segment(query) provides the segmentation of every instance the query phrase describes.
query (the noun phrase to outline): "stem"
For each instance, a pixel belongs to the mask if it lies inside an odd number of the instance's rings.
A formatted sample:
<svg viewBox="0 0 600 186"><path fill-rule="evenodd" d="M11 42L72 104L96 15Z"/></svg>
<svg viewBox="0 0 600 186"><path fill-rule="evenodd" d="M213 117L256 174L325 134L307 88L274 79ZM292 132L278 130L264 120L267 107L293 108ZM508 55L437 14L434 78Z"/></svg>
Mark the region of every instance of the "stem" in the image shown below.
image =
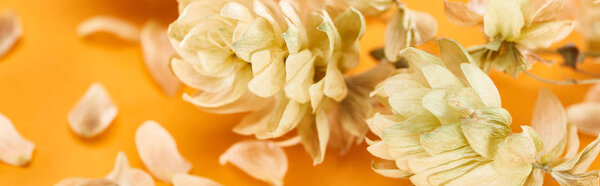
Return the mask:
<svg viewBox="0 0 600 186"><path fill-rule="evenodd" d="M530 72L526 71L524 73L533 78L539 81L551 84L560 85L570 85L585 84L589 84L600 83L600 78L591 79L579 80L574 79L560 80L554 80L546 79L542 77L536 75Z"/></svg>

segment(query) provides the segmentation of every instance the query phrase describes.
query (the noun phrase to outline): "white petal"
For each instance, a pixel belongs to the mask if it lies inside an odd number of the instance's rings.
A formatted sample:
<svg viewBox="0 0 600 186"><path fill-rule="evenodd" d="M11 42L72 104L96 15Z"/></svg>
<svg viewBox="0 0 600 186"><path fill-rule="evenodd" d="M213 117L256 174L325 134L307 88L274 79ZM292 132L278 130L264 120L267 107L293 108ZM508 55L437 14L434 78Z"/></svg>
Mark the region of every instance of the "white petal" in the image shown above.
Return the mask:
<svg viewBox="0 0 600 186"><path fill-rule="evenodd" d="M174 139L164 128L154 121L149 120L145 122L136 130L135 139L138 154L148 170L156 177L164 182L171 183L174 175L178 173L185 173L189 172L192 166L187 160L182 157L178 150Z"/></svg>
<svg viewBox="0 0 600 186"><path fill-rule="evenodd" d="M457 25L464 26L474 26L479 24L483 22L483 16L474 11L470 9L469 8L466 3L462 2L457 2L447 1L448 0L444 1L444 11L450 22Z"/></svg>
<svg viewBox="0 0 600 186"><path fill-rule="evenodd" d="M475 66L467 63L461 64L461 68L467 80L473 89L477 92L484 103L489 107L501 107L501 101L499 93L493 81L485 73Z"/></svg>
<svg viewBox="0 0 600 186"><path fill-rule="evenodd" d="M13 11L8 11L0 14L0 57L4 56L23 35L23 30L20 22L17 17L16 13Z"/></svg>
<svg viewBox="0 0 600 186"><path fill-rule="evenodd" d="M186 174L176 174L173 178L173 185L176 186L219 186L222 185L212 180L202 177L195 176Z"/></svg>
<svg viewBox="0 0 600 186"><path fill-rule="evenodd" d="M222 166L229 162L241 169L248 174L253 177L271 184L274 185L283 185L283 178L287 172L288 166L287 156L281 147L277 146L275 143L268 141L242 141L233 145L224 153L220 156L219 161Z"/></svg>
<svg viewBox="0 0 600 186"><path fill-rule="evenodd" d="M156 21L150 20L145 23L141 30L140 36L140 40L146 66L153 78L159 85L164 93L168 96L172 96L176 94L180 87L180 82L171 71L169 63L171 58L175 53L174 49L173 49L167 36L167 30L161 26Z"/></svg>
<svg viewBox="0 0 600 186"><path fill-rule="evenodd" d="M32 155L34 148L34 144L21 136L15 128L12 123L8 118L1 114L0 115L0 160L11 165L18 166L23 166L27 164L31 161Z"/></svg>
<svg viewBox="0 0 600 186"><path fill-rule="evenodd" d="M533 128L537 131L542 139L544 144L544 148L541 153L545 155L557 146L561 141L566 142L567 130L567 120L566 113L559 99L551 92L547 89L542 89L539 94L536 103L533 114L531 123ZM559 157L562 153L562 150L558 155ZM562 143L563 147L566 144Z"/></svg>
<svg viewBox="0 0 600 186"><path fill-rule="evenodd" d="M124 152L119 152L113 169L105 178L114 181L120 185L129 186L153 186L154 182L153 178L147 173L139 169L131 168L128 160Z"/></svg>
<svg viewBox="0 0 600 186"><path fill-rule="evenodd" d="M218 92L226 88L231 86L234 82L236 75L231 75L224 77L215 77L202 74L195 70L194 66L187 62L177 58L173 58L170 65L176 77L180 80L185 84L193 88L208 92Z"/></svg>
<svg viewBox="0 0 600 186"><path fill-rule="evenodd" d="M68 119L69 125L73 132L82 137L88 138L96 136L102 132L110 125L117 115L118 111L117 107L112 101L105 88L100 83L93 83L82 97L71 110L68 115Z"/></svg>
<svg viewBox="0 0 600 186"><path fill-rule="evenodd" d="M123 20L119 18L108 16L95 16L85 20L78 25L77 32L80 37L86 37L98 32L105 32L113 34L117 36L122 39L129 41L138 41L140 38L140 32L138 27L129 22Z"/></svg>

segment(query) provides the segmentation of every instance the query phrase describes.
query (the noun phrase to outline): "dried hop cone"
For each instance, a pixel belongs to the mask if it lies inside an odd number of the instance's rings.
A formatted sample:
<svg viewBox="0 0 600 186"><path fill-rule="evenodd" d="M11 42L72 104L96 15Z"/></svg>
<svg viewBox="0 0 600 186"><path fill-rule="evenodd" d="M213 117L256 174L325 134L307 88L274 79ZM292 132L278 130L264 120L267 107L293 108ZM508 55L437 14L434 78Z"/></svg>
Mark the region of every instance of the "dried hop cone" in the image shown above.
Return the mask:
<svg viewBox="0 0 600 186"><path fill-rule="evenodd" d="M500 70L515 76L522 71L530 69L533 61L545 61L531 51L540 48L547 48L552 44L565 38L572 30L574 26L574 22L570 20L558 20L559 16L565 4L565 0L490 0L486 2L485 0L472 0L467 3L445 1L445 12L451 22L460 25L467 26L471 26L483 24L483 30L489 41L487 44L470 47L469 50L476 61L478 66L486 72L493 68Z"/></svg>
<svg viewBox="0 0 600 186"><path fill-rule="evenodd" d="M186 1L180 0L180 17L170 25L169 35L173 45L180 57L172 60L172 68L177 77L187 85L199 90L195 95L184 95L184 99L206 111L220 113L250 112L233 131L245 135L254 135L260 139L265 139L281 137L296 129L306 150L313 156L315 163L321 163L327 144L346 150L353 142L360 141L368 129L364 120L371 109L368 93L374 88L375 84L391 73L392 66L385 63L362 75L349 77L344 75L351 69L355 68L359 62L359 48L358 41L363 34L365 27L364 19L361 13L353 8L344 9L310 1L292 1L286 0L277 2L270 0L208 0Z"/></svg>
<svg viewBox="0 0 600 186"><path fill-rule="evenodd" d="M540 159L544 144L540 135L530 127L522 126L523 133L512 133L510 126L512 119L508 111L502 108L499 94L493 82L476 64L465 49L452 40L440 39L439 44L442 59L413 48L404 49L400 54L409 62L410 68L397 71L394 75L380 83L372 94L390 108L391 113L378 113L367 121L372 132L382 140L376 141L368 140L370 153L384 160L373 162L373 170L385 176L399 178L408 178L417 185L522 185L526 182L541 183L538 174L531 171L549 171L557 179L577 181L580 172L569 172L575 167L585 166L579 158L571 159L569 165L558 165L556 169L551 168ZM597 151L589 150L578 156L590 156L593 161ZM590 149L598 148L596 141ZM583 176L591 177L592 172Z"/></svg>

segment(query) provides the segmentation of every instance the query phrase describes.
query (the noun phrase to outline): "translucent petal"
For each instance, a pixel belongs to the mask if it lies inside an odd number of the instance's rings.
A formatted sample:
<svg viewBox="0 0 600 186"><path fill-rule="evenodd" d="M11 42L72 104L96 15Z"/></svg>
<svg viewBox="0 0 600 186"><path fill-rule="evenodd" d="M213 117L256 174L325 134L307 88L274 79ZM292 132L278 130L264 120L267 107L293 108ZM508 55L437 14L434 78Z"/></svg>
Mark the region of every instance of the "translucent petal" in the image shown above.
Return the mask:
<svg viewBox="0 0 600 186"><path fill-rule="evenodd" d="M4 56L16 43L19 39L19 38L23 36L23 29L19 20L15 12L13 11L7 11L0 14L0 57Z"/></svg>
<svg viewBox="0 0 600 186"><path fill-rule="evenodd" d="M477 92L484 103L489 107L501 107L501 101L499 93L494 83L485 73L475 66L470 64L462 63L461 68L467 80L472 88Z"/></svg>
<svg viewBox="0 0 600 186"><path fill-rule="evenodd" d="M4 115L0 114L0 160L8 164L16 166L24 166L28 164L31 160L34 148L34 144L30 141L22 137L18 132L11 121Z"/></svg>
<svg viewBox="0 0 600 186"><path fill-rule="evenodd" d="M534 110L531 123L533 129L539 133L544 144L544 148L541 153L542 155L546 155L551 152L554 148L558 148L558 150L552 154L548 154L552 157L543 158L542 161L547 162L551 162L562 154L564 150L567 134L567 120L566 113L560 101L552 92L547 89L542 89L539 93Z"/></svg>
<svg viewBox="0 0 600 186"><path fill-rule="evenodd" d="M283 178L287 172L288 166L287 157L283 149L272 142L268 141L242 141L233 145L224 153L220 156L219 161L222 166L229 162L253 177L273 185L283 185Z"/></svg>
<svg viewBox="0 0 600 186"><path fill-rule="evenodd" d="M174 175L178 173L188 173L193 166L187 160L182 157L177 148L174 138L161 126L157 122L149 120L140 125L136 131L135 137L136 147L139 155L146 168L156 177L164 182L171 183Z"/></svg>
<svg viewBox="0 0 600 186"><path fill-rule="evenodd" d="M159 23L153 20L150 20L145 23L141 30L140 36L140 40L146 66L155 81L167 96L173 96L177 93L181 86L180 82L171 71L169 63L171 58L175 55L175 52L171 46L167 36L167 29L161 27Z"/></svg>
<svg viewBox="0 0 600 186"><path fill-rule="evenodd" d="M567 20L561 21L555 21L537 24L530 27L524 28L516 43L519 45L529 49L543 48L547 48L552 44L563 39L569 35L573 29L575 25L573 21Z"/></svg>
<svg viewBox="0 0 600 186"><path fill-rule="evenodd" d="M202 177L185 174L176 174L173 178L173 185L176 186L219 186L222 185L212 180Z"/></svg>
<svg viewBox="0 0 600 186"><path fill-rule="evenodd" d="M567 109L567 117L569 122L576 125L579 131L586 134L593 135L598 135L600 132L600 117L597 117L597 114L600 113L600 104L593 102L585 102L569 106Z"/></svg>
<svg viewBox="0 0 600 186"><path fill-rule="evenodd" d="M520 34L521 30L524 25L524 19L523 15L521 11L520 4L519 0L489 0L487 8L484 14L484 30L487 36L491 38L495 38L498 37L505 40L512 41L518 38Z"/></svg>
<svg viewBox="0 0 600 186"><path fill-rule="evenodd" d="M462 2L461 2L444 1L444 11L450 22L457 25L464 26L474 26L482 23L483 21L483 16L474 11L473 11L468 7L466 3Z"/></svg>
<svg viewBox="0 0 600 186"><path fill-rule="evenodd" d="M123 20L119 18L108 16L94 16L85 20L79 24L77 30L77 34L81 37L87 37L95 33L100 32L105 32L113 34L122 39L129 41L138 41L140 38L140 31L138 27L129 22Z"/></svg>
<svg viewBox="0 0 600 186"><path fill-rule="evenodd" d="M68 115L68 122L70 127L73 132L82 137L91 138L103 132L113 121L117 115L118 109L111 99L106 90L100 83L93 83L82 97L71 110Z"/></svg>

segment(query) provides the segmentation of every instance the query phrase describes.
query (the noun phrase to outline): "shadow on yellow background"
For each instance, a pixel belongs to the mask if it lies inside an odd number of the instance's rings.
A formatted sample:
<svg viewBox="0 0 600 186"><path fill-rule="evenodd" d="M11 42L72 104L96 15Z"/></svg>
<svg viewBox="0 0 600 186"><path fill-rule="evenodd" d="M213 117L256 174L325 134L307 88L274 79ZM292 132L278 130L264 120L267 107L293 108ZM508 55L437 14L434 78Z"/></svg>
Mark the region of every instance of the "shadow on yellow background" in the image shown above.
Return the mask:
<svg viewBox="0 0 600 186"><path fill-rule="evenodd" d="M167 24L177 17L176 0L5 0L0 2L0 10L15 9L24 27L24 36L8 55L0 59L0 112L9 117L23 136L35 143L36 147L31 164L23 168L0 164L0 185L51 185L67 177L83 177L96 178L103 177L111 170L118 151L125 151L133 167L145 168L135 150L134 137L135 129L145 120L155 120L164 126L175 138L181 154L193 164L192 174L210 178L225 185L263 185L231 165L223 166L218 164L218 156L235 142L251 138L234 134L230 129L240 120L242 115L219 115L203 113L178 97L165 97L144 67L139 43L124 43L115 39L95 38L87 40L78 38L75 31L78 23L91 16L103 14L120 17L140 25L146 20L152 18ZM376 174L370 169L371 157L363 144L342 155L330 148L323 164L313 167L312 161L300 145L286 149L290 165L285 180L286 185L411 185L407 180L390 179ZM560 98L565 106L582 101L588 86L555 86L541 83L523 75L516 79L493 71L492 77L500 91L504 105L513 115L513 131L520 132L519 124L529 124L535 99L540 88L548 87ZM105 85L119 109L119 115L105 133L91 140L84 140L72 134L67 124L67 113L92 82L99 82ZM483 36L477 27L468 28L451 25L443 13L443 0L404 0L410 8L430 13L438 20L439 28L437 36L452 38L467 46L483 43ZM373 65L373 61L368 55L369 51L382 45L385 22L385 18L368 18L367 31L361 42L362 56L361 70ZM538 63L532 72L547 77L556 79L575 75L570 71L556 65L549 67ZM588 144L595 137L581 135L582 147ZM585 65L590 71L600 72L598 65ZM580 38L574 35L568 38L580 44ZM597 160L590 168L595 169L600 167ZM547 175L546 183L551 182Z"/></svg>

